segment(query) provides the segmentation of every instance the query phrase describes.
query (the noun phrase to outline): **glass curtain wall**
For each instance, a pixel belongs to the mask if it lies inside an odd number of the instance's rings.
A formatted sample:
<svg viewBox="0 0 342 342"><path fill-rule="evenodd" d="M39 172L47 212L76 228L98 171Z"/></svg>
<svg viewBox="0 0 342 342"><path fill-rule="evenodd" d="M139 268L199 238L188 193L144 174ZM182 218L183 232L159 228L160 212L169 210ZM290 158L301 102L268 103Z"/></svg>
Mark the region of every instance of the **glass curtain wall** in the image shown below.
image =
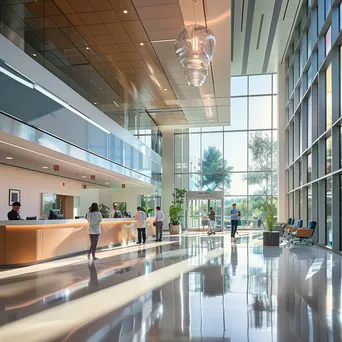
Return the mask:
<svg viewBox="0 0 342 342"><path fill-rule="evenodd" d="M303 2L299 10L298 19L295 26L286 55L286 83L287 89L286 98L287 102L285 115L286 119L286 131L288 187L288 216L304 219L306 225L310 220L317 221L317 228L313 238L314 242L330 247L337 251L341 250L342 244L341 219L342 211L340 207L341 200L342 150L341 106L342 82L342 30L341 1L334 2L330 0L317 0L319 1ZM298 173L294 174L295 179L294 183L291 175L297 169L302 168L302 180L297 182ZM293 203L293 198L301 198L300 203ZM292 72L299 69L301 72Z"/></svg>
<svg viewBox="0 0 342 342"><path fill-rule="evenodd" d="M231 99L230 126L207 127L176 130L174 135L175 149L175 187L196 191L224 191L224 227L230 226L230 211L232 204L236 203L238 208L241 212L241 226L257 227L264 215L264 204L268 199L277 205L277 190L278 186L277 159L277 76L273 74L266 75L235 77L231 77Z"/></svg>

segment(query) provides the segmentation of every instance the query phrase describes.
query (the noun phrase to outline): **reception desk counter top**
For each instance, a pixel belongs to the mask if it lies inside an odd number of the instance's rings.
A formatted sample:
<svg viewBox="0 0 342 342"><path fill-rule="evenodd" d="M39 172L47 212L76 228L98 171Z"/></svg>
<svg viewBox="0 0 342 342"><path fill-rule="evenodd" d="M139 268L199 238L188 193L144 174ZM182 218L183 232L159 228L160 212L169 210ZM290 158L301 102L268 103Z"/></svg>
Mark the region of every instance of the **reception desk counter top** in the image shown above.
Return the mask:
<svg viewBox="0 0 342 342"><path fill-rule="evenodd" d="M49 220L45 221L41 220L5 221L0 221L0 266L18 266L55 259L87 251L89 247L88 222L84 219L75 219L73 220ZM105 219L101 222L101 234L98 248L123 244L125 245L130 241L135 240L137 236L136 222L134 218L124 218L116 219L111 218ZM154 218L148 218L146 228L147 236L155 235L155 229L153 225Z"/></svg>

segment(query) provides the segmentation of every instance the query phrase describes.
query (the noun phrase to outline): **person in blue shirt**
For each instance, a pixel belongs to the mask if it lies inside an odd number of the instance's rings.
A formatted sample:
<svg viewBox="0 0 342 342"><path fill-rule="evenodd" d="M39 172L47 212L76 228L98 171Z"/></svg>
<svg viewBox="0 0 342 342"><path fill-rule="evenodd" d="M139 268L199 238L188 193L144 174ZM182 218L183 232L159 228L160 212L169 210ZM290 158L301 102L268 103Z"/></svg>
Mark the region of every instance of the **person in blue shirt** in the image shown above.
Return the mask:
<svg viewBox="0 0 342 342"><path fill-rule="evenodd" d="M237 226L239 218L239 213L236 207L236 206L235 202L232 206L231 213L231 238L234 239L235 239L236 229L237 231Z"/></svg>

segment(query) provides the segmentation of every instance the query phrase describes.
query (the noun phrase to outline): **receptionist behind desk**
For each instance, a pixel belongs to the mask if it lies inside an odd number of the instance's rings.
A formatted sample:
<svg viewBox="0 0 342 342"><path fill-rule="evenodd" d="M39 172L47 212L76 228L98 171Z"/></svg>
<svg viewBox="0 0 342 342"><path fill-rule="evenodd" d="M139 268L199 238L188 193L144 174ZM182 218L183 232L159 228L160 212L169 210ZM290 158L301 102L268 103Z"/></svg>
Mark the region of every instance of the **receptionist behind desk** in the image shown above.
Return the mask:
<svg viewBox="0 0 342 342"><path fill-rule="evenodd" d="M118 207L119 206L115 205L113 207L112 215L110 215L114 218L122 218L122 214L118 208Z"/></svg>
<svg viewBox="0 0 342 342"><path fill-rule="evenodd" d="M7 214L8 220L22 220L19 213L20 211L21 203L19 202L14 202L12 205L12 210Z"/></svg>

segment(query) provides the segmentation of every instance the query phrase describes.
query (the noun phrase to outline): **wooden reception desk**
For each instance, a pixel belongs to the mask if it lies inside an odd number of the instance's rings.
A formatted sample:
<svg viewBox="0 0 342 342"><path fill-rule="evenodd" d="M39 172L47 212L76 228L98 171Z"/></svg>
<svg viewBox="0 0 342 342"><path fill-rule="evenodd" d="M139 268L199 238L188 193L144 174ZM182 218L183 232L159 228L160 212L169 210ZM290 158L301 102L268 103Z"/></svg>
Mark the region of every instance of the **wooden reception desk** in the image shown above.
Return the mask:
<svg viewBox="0 0 342 342"><path fill-rule="evenodd" d="M84 219L76 220L60 220L38 221L0 221L0 266L19 266L64 257L70 255L87 251L89 247L88 222ZM136 220L130 218L124 219L103 219L101 226L101 234L98 247L104 247L125 244L137 238ZM147 236L151 236L155 235L155 228L153 225L154 218L148 218L146 229Z"/></svg>

